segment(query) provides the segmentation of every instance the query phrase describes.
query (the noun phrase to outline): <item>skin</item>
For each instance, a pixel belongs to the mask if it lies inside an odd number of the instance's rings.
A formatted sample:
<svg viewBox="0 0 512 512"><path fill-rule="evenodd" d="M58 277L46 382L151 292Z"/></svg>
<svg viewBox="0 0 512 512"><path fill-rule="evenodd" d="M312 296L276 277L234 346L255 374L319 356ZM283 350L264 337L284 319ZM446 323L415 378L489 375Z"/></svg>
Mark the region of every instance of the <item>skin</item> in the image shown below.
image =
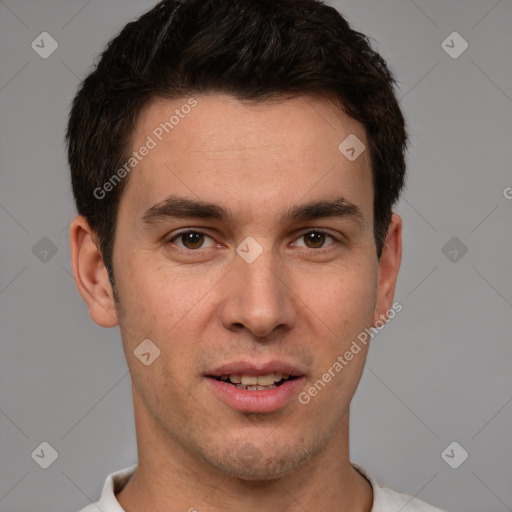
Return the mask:
<svg viewBox="0 0 512 512"><path fill-rule="evenodd" d="M92 320L105 328L119 325L131 378L138 447L138 470L116 498L127 512L191 510L254 511L277 509L286 512L310 510L371 511L373 500L371 485L349 463L349 407L364 367L368 347L364 347L306 406L293 397L283 408L270 413L246 414L229 407L210 391L202 374L226 362L284 360L300 368L305 375L304 391L314 384L350 346L359 333L379 320L391 308L401 256L401 218L393 213L381 259L377 259L373 229L373 190L368 149L351 163L337 148L351 132L366 144L365 128L326 99L304 96L265 104L244 103L223 94L197 95L197 106L133 169L120 201L114 249L114 277L120 304L116 305L95 235L84 218L77 215L71 226L72 264L77 286L88 306ZM149 226L141 219L146 211L172 194L213 202L231 210L232 221L195 218L166 218ZM358 207L363 215L360 224L350 217L278 223L277 219L287 208L309 202L342 196ZM143 109L133 136L133 148L139 148L154 129L189 98L157 101ZM162 353L147 367L134 356L135 348L149 337ZM238 245L250 235L264 250L250 265L235 252ZM181 238L169 239L184 228L195 228L206 235L200 252ZM330 234L315 245L304 234L320 229Z"/></svg>

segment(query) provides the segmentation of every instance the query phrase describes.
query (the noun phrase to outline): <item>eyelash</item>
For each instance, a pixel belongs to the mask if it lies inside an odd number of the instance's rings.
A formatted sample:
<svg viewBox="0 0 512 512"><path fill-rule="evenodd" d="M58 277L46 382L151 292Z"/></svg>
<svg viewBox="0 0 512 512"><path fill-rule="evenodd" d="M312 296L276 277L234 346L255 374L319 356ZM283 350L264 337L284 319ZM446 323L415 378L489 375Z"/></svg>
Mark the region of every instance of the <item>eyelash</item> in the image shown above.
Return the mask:
<svg viewBox="0 0 512 512"><path fill-rule="evenodd" d="M325 235L334 241L326 247L316 248L312 248L304 247L305 249L309 249L318 254L323 254L331 251L333 247L343 243L342 241L331 234L321 229L312 229L303 233L295 240L298 240L311 233L321 234ZM191 233L203 235L211 239L214 239L204 232L192 229L188 229L177 233L167 240L167 244L173 244L175 240L184 235ZM210 248L189 249L176 246L178 251L189 254L196 253L194 254L201 255L205 251L209 250Z"/></svg>

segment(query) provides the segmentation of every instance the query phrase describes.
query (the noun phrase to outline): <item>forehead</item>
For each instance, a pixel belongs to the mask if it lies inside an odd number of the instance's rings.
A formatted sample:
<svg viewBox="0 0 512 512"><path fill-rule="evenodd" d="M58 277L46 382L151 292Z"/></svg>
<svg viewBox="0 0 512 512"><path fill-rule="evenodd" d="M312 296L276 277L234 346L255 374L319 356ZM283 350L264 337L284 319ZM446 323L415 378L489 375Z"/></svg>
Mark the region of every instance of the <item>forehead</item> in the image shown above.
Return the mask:
<svg viewBox="0 0 512 512"><path fill-rule="evenodd" d="M218 203L229 202L231 209L251 215L266 208L291 205L302 197L307 200L332 195L342 195L353 202L359 201L361 209L371 208L373 194L369 155L366 149L356 160L350 161L339 149L340 143L349 137L355 137L366 146L365 128L326 99L303 96L287 100L260 103L240 101L227 95L210 94L187 98L156 101L146 107L140 114L132 140L132 150L137 151L145 146L150 147L130 173L129 182L123 196L129 196L129 203L136 208L147 208L163 200L170 194L193 197Z"/></svg>

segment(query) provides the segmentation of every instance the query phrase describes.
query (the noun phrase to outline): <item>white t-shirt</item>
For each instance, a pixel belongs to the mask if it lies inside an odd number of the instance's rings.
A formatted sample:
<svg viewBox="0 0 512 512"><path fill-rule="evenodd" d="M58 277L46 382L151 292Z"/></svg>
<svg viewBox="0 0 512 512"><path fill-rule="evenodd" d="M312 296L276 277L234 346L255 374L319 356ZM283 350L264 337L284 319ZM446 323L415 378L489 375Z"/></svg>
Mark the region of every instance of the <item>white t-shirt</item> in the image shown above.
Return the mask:
<svg viewBox="0 0 512 512"><path fill-rule="evenodd" d="M364 476L371 484L373 491L373 506L370 512L445 512L418 499L405 494L402 494L385 487L381 487L362 467L352 462L352 466ZM117 500L115 496L127 483L135 471L137 464L107 475L100 499L101 500L84 508L79 512L125 512Z"/></svg>

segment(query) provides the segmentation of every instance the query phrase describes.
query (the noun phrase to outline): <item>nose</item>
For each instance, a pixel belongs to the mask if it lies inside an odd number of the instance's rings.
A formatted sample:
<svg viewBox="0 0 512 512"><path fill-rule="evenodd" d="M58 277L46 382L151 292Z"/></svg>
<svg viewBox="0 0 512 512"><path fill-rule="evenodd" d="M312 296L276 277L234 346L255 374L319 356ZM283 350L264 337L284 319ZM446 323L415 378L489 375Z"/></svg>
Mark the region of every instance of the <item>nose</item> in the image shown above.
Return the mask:
<svg viewBox="0 0 512 512"><path fill-rule="evenodd" d="M233 331L241 331L246 330L251 333L253 337L262 338L270 337L274 332L289 330L295 323L298 315L296 300L286 272L278 258L269 248L263 251L257 259L249 263L237 255L234 266L227 277L225 293L221 311L222 324L227 329Z"/></svg>

